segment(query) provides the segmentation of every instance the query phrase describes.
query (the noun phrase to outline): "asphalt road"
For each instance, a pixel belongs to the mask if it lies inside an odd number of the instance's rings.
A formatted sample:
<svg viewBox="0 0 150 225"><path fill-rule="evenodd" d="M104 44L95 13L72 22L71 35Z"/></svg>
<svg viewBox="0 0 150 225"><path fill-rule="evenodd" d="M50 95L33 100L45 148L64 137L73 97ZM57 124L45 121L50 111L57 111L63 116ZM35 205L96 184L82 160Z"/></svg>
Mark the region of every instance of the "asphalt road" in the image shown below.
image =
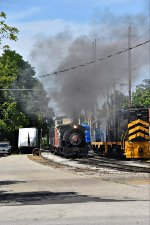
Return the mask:
<svg viewBox="0 0 150 225"><path fill-rule="evenodd" d="M150 188L147 182L139 182L138 178L132 182L123 182L123 176L121 180L110 179L100 178L96 178L87 175L75 173L71 171L52 168L47 166L41 165L28 159L26 155L22 156L18 156L0 157L0 225L54 225L58 224L65 225L73 225L77 224L84 225L127 225L132 224L149 225L150 223Z"/></svg>

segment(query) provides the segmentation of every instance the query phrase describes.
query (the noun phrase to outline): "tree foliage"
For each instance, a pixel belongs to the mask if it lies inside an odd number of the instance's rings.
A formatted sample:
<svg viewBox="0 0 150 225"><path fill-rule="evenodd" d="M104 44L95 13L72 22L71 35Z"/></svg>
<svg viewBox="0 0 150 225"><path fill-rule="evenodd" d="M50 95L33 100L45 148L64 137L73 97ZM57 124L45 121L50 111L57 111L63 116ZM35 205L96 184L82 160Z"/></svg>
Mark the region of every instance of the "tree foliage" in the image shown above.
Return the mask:
<svg viewBox="0 0 150 225"><path fill-rule="evenodd" d="M3 129L1 128L3 131L3 133L1 133L1 138L3 139L9 136L10 137L11 135L9 134L12 134L18 130L18 128L20 128L26 126L28 124L28 120L27 116L20 111L19 111L17 107L17 103L15 102L6 102L1 105L1 111L2 119L0 120L0 124L3 124Z"/></svg>
<svg viewBox="0 0 150 225"><path fill-rule="evenodd" d="M3 54L0 58L0 64L2 69L0 72L0 109L1 107L0 116L0 128L1 138L4 138L4 136L12 140L19 128L24 127L34 127L47 129L46 125L51 125L53 121L52 118L53 114L53 110L48 107L49 99L46 95L47 94L39 80L35 76L35 72L29 63L24 61L22 57L14 51L5 50Z"/></svg>
<svg viewBox="0 0 150 225"><path fill-rule="evenodd" d="M7 39L15 41L17 40L17 35L19 32L17 28L15 27L10 26L6 24L6 14L4 12L0 12L0 47L1 47L5 49L10 47L7 45L3 45L3 40Z"/></svg>
<svg viewBox="0 0 150 225"><path fill-rule="evenodd" d="M42 126L43 121L48 118L53 116L53 112L51 108L48 107L48 105L50 98L48 97L46 92L42 84L35 76L35 71L33 67L27 62L24 61L22 57L14 51L5 50L4 58L8 57L16 62L18 70L17 74L17 78L15 80L12 84L12 88L18 89L18 91L16 91L10 92L11 96L15 99L17 103L19 108L26 114L29 116L29 120L32 126L38 126L36 125Z"/></svg>
<svg viewBox="0 0 150 225"><path fill-rule="evenodd" d="M105 117L106 117L108 111L110 113L114 110L122 109L127 109L128 107L128 97L126 96L122 93L117 90L116 91L116 92L109 95L108 97L108 101L105 101L103 105L101 110L100 111L100 116ZM150 81L149 79L145 79L141 84L137 86L135 92L132 93L132 106L139 107L144 107L149 108L150 106Z"/></svg>
<svg viewBox="0 0 150 225"><path fill-rule="evenodd" d="M143 80L142 84L141 84L136 87L136 91L132 93L132 105L139 106L150 107L150 80L148 79L144 79L146 80Z"/></svg>
<svg viewBox="0 0 150 225"><path fill-rule="evenodd" d="M112 93L108 96L108 100L104 102L104 103L100 111L100 116L102 117L106 117L107 115L107 113L111 113L112 111L117 110L124 108L124 109L128 107L127 106L128 102L127 104L128 99L127 96L126 96L121 92L117 90L116 91Z"/></svg>
<svg viewBox="0 0 150 225"><path fill-rule="evenodd" d="M2 140L7 139L11 141L13 140L17 140L18 129L22 127L37 127L47 129L47 126L50 126L52 123L53 110L47 106L50 99L46 96L47 94L44 89L43 86L37 78L36 80L34 68L28 63L24 61L21 55L18 54L14 51L9 50L9 46L3 44L8 42L6 41L9 40L17 41L18 28L10 26L6 24L6 15L4 12L0 12L0 46L3 50L3 54L0 57L0 139Z"/></svg>

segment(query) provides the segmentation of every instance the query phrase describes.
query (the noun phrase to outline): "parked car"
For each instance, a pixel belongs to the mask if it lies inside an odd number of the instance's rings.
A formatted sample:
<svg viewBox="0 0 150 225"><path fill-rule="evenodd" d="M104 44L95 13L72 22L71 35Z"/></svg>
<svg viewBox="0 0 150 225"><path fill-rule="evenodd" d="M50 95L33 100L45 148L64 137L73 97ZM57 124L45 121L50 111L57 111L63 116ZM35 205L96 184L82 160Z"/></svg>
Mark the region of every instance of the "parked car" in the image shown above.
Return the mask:
<svg viewBox="0 0 150 225"><path fill-rule="evenodd" d="M9 141L3 141L1 142L0 143L0 155L10 155L11 153L11 147Z"/></svg>

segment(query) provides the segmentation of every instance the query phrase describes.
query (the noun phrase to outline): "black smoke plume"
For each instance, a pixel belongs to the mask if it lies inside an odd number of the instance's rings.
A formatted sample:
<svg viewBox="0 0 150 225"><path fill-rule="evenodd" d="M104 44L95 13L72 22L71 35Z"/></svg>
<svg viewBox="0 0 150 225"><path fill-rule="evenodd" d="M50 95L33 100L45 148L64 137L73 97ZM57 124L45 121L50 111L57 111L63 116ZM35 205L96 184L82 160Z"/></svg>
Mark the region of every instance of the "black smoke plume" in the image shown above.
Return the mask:
<svg viewBox="0 0 150 225"><path fill-rule="evenodd" d="M89 33L73 39L69 32L57 35L55 38L44 39L37 41L32 52L32 59L34 60L38 58L38 63L41 73L49 73L56 71L64 70L71 67L80 65L101 58L128 48L128 27L131 22L131 47L148 40L148 31L142 34L143 27L148 28L148 21L142 14L132 17L127 16L125 17L116 17L112 15L101 17L99 21L91 23ZM62 111L66 114L76 117L83 111L86 112L93 110L97 102L97 98L103 100L106 89L112 90L114 82L118 85L121 84L128 84L128 52L105 59L105 60L83 67L65 72L54 76L49 76L42 79L48 92L52 86L57 88L56 90L50 93L58 104ZM148 44L138 47L131 51L132 80L132 84L137 80L142 71L148 64ZM126 93L128 90L128 86L126 86ZM144 73L143 78L147 75Z"/></svg>

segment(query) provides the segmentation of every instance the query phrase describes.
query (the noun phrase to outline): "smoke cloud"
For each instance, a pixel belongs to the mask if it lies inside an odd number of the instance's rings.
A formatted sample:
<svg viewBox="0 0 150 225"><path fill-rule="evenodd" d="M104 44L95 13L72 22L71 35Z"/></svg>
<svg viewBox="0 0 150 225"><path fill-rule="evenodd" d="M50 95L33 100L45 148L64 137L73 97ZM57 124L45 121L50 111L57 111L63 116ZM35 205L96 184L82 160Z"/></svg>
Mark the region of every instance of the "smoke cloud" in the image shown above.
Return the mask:
<svg viewBox="0 0 150 225"><path fill-rule="evenodd" d="M43 38L37 41L31 54L33 62L38 59L39 70L41 74L50 73L56 71L63 70L71 67L76 66L101 58L128 48L128 30L129 22L132 21L131 30L131 47L143 42L143 41L148 40L148 30L143 33L142 34L143 28L148 28L147 21L143 15L139 15L132 17L127 16L118 18L111 14L100 18L99 21L92 21L89 33L75 38L68 32L62 33L52 38ZM98 99L103 99L107 88L112 89L115 81L116 85L121 84L128 83L128 52L124 53L87 66L65 72L54 76L53 79L49 76L42 79L47 91L51 89L52 86L58 88L52 93L50 90L50 94L58 104L62 111L67 114L72 116L77 115L82 111L86 112L92 110L95 106ZM148 63L148 47L146 44L131 51L132 81L132 83L137 80L142 70ZM126 86L126 91L128 90L128 86ZM143 74L143 80L145 75ZM96 40L94 45L95 38Z"/></svg>

